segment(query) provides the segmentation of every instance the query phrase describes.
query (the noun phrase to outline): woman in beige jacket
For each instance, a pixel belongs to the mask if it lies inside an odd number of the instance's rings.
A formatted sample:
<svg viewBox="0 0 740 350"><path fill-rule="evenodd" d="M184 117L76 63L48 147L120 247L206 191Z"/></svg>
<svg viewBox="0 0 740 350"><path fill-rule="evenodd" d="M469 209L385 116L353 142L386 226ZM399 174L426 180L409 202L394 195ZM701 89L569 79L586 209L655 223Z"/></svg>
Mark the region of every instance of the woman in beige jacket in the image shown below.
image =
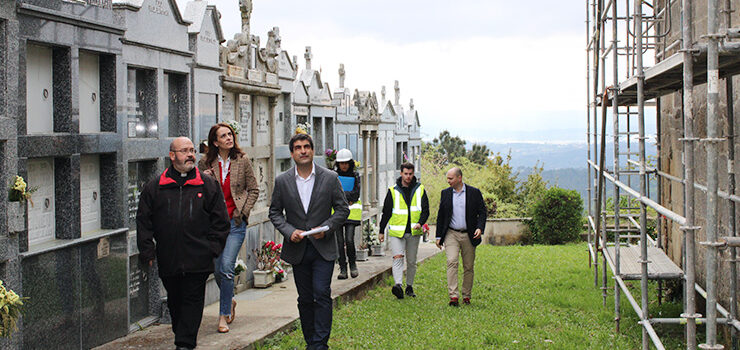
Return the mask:
<svg viewBox="0 0 740 350"><path fill-rule="evenodd" d="M231 224L231 230L222 254L214 262L214 275L220 290L220 313L218 331L224 333L229 331L228 325L234 320L236 303L233 299L235 262L239 251L245 239L247 221L250 213L258 197L259 193L251 162L238 145L235 132L228 124L220 123L215 125L210 129L208 137L208 152L198 163L198 167L203 173L211 175L218 180L224 195Z"/></svg>

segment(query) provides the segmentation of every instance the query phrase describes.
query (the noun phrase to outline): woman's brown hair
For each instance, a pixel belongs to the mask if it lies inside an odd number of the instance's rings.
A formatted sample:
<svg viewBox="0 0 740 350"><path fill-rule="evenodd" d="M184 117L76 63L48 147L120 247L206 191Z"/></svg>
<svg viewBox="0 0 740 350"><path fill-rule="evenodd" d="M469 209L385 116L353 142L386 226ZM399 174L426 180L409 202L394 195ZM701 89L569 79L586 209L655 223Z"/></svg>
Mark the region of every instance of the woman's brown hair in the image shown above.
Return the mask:
<svg viewBox="0 0 740 350"><path fill-rule="evenodd" d="M208 136L208 151L206 155L206 165L209 166L218 158L219 150L215 143L217 140L217 131L222 127L226 127L232 132L234 145L229 154L229 158L236 159L244 154L244 153L240 148L237 141L237 136L233 129L229 125L225 123L219 123L211 127Z"/></svg>

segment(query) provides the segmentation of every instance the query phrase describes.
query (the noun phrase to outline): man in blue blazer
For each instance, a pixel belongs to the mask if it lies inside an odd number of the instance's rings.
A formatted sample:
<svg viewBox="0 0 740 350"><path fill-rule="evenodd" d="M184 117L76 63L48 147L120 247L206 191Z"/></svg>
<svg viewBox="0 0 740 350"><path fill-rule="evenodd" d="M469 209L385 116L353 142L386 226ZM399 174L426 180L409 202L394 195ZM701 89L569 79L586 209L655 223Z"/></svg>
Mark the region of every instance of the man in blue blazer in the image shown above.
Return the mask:
<svg viewBox="0 0 740 350"><path fill-rule="evenodd" d="M447 260L447 279L450 306L459 306L458 279L458 266L459 256L462 255L464 273L463 274L462 293L463 304L470 304L474 273L475 247L481 243L481 236L485 229L487 215L485 205L480 190L463 182L461 169L454 167L447 172L446 177L450 187L441 191L441 195L436 228L436 244L441 249L444 243Z"/></svg>

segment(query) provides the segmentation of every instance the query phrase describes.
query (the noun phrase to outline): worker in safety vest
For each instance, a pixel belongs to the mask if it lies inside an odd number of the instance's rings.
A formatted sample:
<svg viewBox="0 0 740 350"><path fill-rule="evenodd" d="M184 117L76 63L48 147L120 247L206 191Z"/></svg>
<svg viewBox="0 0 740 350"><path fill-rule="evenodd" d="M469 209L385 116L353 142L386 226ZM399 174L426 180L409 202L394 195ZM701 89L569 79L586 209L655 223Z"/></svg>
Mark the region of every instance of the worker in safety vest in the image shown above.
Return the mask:
<svg viewBox="0 0 740 350"><path fill-rule="evenodd" d="M345 197L349 205L350 213L342 227L343 232L337 232L337 241L339 249L339 256L338 261L340 269L338 279L348 279L347 266L347 262L349 262L349 268L351 277L355 278L359 275L356 263L356 252L354 242L354 236L356 228L360 224L362 217L362 203L360 199L360 192L361 184L359 175L355 170L355 162L353 159L351 151L347 149L342 149L337 152L335 170L342 185Z"/></svg>
<svg viewBox="0 0 740 350"><path fill-rule="evenodd" d="M404 265L404 255L408 265L406 275L406 284L405 295L412 297L416 296L413 289L413 283L417 265L417 255L418 247L423 231L422 227L426 222L429 216L429 208L428 199L423 185L419 184L414 174L414 164L405 163L401 165L401 175L394 186L390 187L385 198L380 226L379 240L383 243L385 229L387 224L390 245L393 255L392 273L396 284L392 287L392 293L399 299L404 298L404 291L402 287L402 281Z"/></svg>

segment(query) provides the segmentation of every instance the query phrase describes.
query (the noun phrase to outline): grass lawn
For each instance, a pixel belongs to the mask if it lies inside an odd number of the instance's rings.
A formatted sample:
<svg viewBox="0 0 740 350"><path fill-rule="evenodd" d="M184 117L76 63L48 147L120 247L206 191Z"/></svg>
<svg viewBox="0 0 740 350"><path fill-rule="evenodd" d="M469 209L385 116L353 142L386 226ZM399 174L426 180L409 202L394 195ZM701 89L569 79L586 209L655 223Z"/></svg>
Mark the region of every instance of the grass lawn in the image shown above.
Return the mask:
<svg viewBox="0 0 740 350"><path fill-rule="evenodd" d="M447 305L444 253L438 255L419 266L414 287L418 297L398 300L390 294L391 280L369 292L363 300L346 304L335 310L330 347L338 349L548 349L637 349L641 347L641 327L637 324L638 320L626 298L622 298L621 334L614 333L613 281L609 278L610 288L606 306L602 305L601 291L593 285L593 271L588 268L586 243L559 246L514 246L502 247L483 245L477 249L476 268L472 305L454 308ZM274 349L301 349L305 347L300 329L289 334L272 339L259 348ZM683 328L677 325L655 326L667 349L683 348ZM659 306L653 294L650 313L655 317L677 317L681 310L681 304L665 303ZM639 291L634 294L639 303ZM639 280L632 285L639 288ZM656 285L651 284L652 295Z"/></svg>

